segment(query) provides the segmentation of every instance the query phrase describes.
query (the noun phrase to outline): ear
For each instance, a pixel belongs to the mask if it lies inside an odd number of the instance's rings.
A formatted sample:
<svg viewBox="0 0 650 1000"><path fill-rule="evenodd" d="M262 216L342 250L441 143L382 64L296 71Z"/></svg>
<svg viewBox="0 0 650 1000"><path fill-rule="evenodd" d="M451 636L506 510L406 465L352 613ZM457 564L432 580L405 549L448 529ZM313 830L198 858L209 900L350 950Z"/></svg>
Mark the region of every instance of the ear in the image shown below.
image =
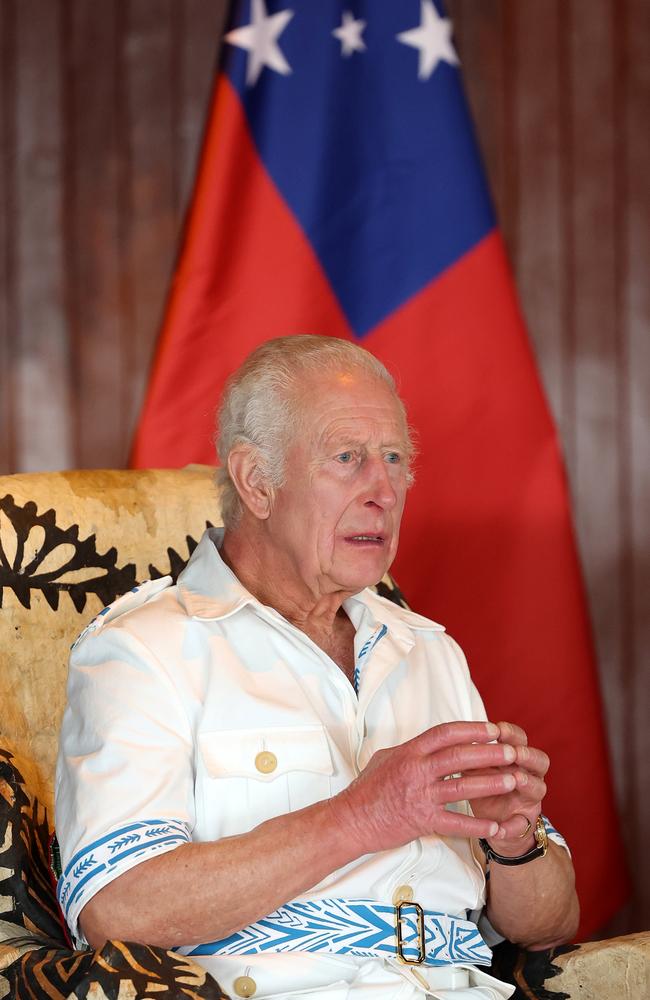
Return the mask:
<svg viewBox="0 0 650 1000"><path fill-rule="evenodd" d="M228 457L228 471L244 506L258 519L263 520L269 518L273 496L273 489L266 482L259 468L257 451L253 446L243 445L232 449Z"/></svg>

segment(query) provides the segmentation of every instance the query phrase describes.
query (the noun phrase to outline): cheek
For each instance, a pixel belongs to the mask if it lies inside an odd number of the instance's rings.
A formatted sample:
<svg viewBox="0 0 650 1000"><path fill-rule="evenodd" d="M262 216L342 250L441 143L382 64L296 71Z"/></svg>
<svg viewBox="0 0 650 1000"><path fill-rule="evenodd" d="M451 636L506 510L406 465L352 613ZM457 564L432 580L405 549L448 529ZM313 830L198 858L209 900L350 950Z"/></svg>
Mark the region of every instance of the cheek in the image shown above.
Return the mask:
<svg viewBox="0 0 650 1000"><path fill-rule="evenodd" d="M320 519L318 527L318 544L321 549L331 550L335 543L337 535L337 530L338 518L332 517L331 513L323 512Z"/></svg>
<svg viewBox="0 0 650 1000"><path fill-rule="evenodd" d="M403 512L405 504L405 494L396 507L393 513L393 548L397 547Z"/></svg>
<svg viewBox="0 0 650 1000"><path fill-rule="evenodd" d="M346 506L339 503L335 508L331 501L328 505L324 499L318 513L318 522L316 534L317 548L322 561L329 561L335 557L335 553L341 547L341 526L345 524Z"/></svg>
<svg viewBox="0 0 650 1000"><path fill-rule="evenodd" d="M322 557L332 550L336 533L336 518L332 516L331 509L325 501L325 498L318 498L309 518L310 526L311 543Z"/></svg>
<svg viewBox="0 0 650 1000"><path fill-rule="evenodd" d="M403 506L406 493L405 476L401 473L393 481L393 487L397 500L396 508Z"/></svg>
<svg viewBox="0 0 650 1000"><path fill-rule="evenodd" d="M312 504L313 513L321 531L334 535L353 500L347 493L342 493L341 489L329 488L322 488L314 493Z"/></svg>

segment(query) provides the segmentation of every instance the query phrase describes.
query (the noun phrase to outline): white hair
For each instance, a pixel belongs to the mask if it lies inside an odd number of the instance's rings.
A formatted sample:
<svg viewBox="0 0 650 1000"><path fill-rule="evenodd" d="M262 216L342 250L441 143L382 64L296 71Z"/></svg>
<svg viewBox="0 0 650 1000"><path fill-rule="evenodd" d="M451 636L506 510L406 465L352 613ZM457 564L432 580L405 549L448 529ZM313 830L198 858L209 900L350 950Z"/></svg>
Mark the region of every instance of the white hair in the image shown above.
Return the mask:
<svg viewBox="0 0 650 1000"><path fill-rule="evenodd" d="M266 483L276 489L284 485L285 459L288 447L299 432L303 417L303 406L299 392L304 376L335 371L342 366L365 373L387 385L393 394L404 418L410 457L413 449L404 406L397 393L394 379L382 363L367 351L355 344L338 338L319 335L293 335L273 339L264 343L253 351L227 381L217 416L217 433L215 440L220 465L216 473L216 480L221 489L221 513L225 528L235 527L242 513L241 500L228 471L228 456L233 448L242 443L251 445L256 449L258 468Z"/></svg>

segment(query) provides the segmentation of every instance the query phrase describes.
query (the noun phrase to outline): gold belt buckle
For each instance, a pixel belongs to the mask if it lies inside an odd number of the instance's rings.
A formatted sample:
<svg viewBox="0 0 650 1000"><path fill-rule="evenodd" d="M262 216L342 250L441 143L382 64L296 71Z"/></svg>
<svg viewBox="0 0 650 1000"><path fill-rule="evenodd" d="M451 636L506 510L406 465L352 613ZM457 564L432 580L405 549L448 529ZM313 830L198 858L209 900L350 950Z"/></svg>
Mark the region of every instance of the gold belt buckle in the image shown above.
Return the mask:
<svg viewBox="0 0 650 1000"><path fill-rule="evenodd" d="M397 956L402 963L410 965L419 965L424 963L426 957L425 944L425 936L424 913L422 908L418 903L414 902L401 901L395 905L396 915ZM402 907L410 907L416 910L417 929L418 939L417 938L418 957L414 959L407 958L403 951L404 943L402 933Z"/></svg>

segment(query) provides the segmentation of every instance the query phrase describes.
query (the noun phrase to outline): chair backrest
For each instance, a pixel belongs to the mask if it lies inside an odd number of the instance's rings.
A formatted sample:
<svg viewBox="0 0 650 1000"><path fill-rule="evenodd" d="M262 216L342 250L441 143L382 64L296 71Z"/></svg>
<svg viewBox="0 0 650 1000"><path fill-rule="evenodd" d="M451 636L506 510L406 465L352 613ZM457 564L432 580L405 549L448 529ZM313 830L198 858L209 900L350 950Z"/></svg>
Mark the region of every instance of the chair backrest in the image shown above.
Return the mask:
<svg viewBox="0 0 650 1000"><path fill-rule="evenodd" d="M211 467L190 467L184 470L146 471L78 471L0 476L0 744L15 754L18 764L31 788L52 813L53 779L59 728L64 705L69 648L74 639L101 608L145 578L179 572L208 524L221 524L219 499Z"/></svg>

